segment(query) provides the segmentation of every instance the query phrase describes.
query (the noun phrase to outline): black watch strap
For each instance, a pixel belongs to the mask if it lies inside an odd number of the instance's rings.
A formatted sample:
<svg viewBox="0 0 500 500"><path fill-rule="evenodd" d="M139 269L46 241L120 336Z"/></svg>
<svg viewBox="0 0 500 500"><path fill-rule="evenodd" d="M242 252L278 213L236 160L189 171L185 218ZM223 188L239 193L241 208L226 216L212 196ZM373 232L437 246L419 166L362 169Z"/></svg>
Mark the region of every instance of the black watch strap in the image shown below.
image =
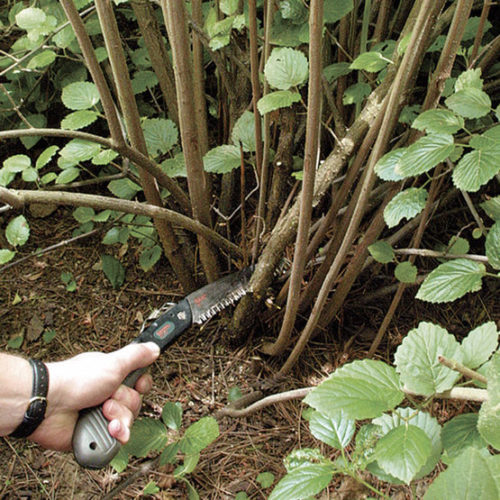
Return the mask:
<svg viewBox="0 0 500 500"><path fill-rule="evenodd" d="M33 385L31 398L22 422L9 436L20 438L26 437L32 434L44 419L47 403L47 397L49 381L48 371L46 365L39 360L33 359L29 360L33 370Z"/></svg>

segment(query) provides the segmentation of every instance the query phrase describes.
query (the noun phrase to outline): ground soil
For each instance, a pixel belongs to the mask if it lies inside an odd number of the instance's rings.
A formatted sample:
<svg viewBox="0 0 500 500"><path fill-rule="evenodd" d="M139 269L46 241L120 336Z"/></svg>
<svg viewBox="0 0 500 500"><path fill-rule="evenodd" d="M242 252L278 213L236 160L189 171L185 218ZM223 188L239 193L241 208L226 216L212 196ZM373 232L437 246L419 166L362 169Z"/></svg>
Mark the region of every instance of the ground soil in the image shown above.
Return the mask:
<svg viewBox="0 0 500 500"><path fill-rule="evenodd" d="M118 249L101 245L101 233L68 244L0 271L0 349L46 360L57 360L90 350L110 351L126 344L137 335L143 318L152 310L167 302L179 299L183 294L163 259L152 272L145 273L139 268L136 247L122 248L121 260L126 267L126 282L119 290L114 290L98 267L101 253L118 253ZM279 317L275 315L269 322L257 321L251 339L237 347L224 344L224 328L231 310L201 328L192 328L151 367L155 382L154 390L144 398L143 414L158 417L165 401L179 401L184 409L184 423L189 424L226 406L230 389L238 387L243 394L253 391L264 379L276 373L283 359L266 359L258 349L264 338L272 334ZM263 490L256 479L260 472L272 472L278 480L284 473L282 459L296 447L317 447L327 455L335 452L311 436L302 414L307 407L298 400L273 406L244 419L223 418L219 420L221 437L202 454L200 463L190 477L202 499L231 499L242 490L254 499L267 498L271 488ZM44 450L27 441L0 439L0 499L85 499L102 498L138 470L148 459L134 460L125 472L117 474L110 468L100 471L89 471L78 467L71 454ZM326 336L312 342L297 368L284 384L282 390L314 385L343 363L365 357L392 296L361 305L358 300L369 284L376 290L378 284L370 278L356 289ZM499 319L494 290L485 287L481 295L473 294L446 307L429 307L413 299L413 292L407 294L378 353L378 358L388 361L406 332L423 319L442 324L459 339L473 327L489 319ZM16 257L29 256L36 250L70 239L77 224L67 209L59 208L47 218L34 218L27 209L31 230L30 241ZM139 476L115 498L140 498L145 485L152 479L162 488L156 499L188 498L184 484L174 480L170 468L154 469ZM342 499L366 498L368 492L347 480L338 479L321 498ZM435 404L434 415L441 421L470 408L468 404L447 401ZM395 498L412 498L408 487L387 488L370 477L371 482ZM76 292L67 291L60 277L63 271L72 272L77 284ZM24 334L24 342L19 350L8 347L8 340ZM48 344L42 337L49 330L55 330L55 337ZM425 491L426 482L422 481L418 491Z"/></svg>

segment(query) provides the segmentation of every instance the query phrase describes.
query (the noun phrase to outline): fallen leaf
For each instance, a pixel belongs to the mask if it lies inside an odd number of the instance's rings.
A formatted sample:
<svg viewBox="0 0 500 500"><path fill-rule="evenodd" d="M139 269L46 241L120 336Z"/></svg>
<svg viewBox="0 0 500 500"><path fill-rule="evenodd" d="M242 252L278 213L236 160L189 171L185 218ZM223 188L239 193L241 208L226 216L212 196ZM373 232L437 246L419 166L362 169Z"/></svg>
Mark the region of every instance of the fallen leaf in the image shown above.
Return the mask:
<svg viewBox="0 0 500 500"><path fill-rule="evenodd" d="M44 329L44 324L40 317L36 313L31 319L27 329L26 338L27 336L28 341L32 342L38 340L42 333Z"/></svg>

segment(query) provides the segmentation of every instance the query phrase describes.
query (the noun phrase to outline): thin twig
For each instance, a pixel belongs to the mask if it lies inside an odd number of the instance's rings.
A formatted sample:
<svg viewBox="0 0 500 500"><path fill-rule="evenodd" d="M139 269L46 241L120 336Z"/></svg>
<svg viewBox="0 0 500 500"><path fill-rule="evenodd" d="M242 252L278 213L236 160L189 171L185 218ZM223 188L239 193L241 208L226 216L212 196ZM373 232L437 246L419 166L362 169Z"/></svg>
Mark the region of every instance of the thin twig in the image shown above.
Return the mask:
<svg viewBox="0 0 500 500"><path fill-rule="evenodd" d="M469 368L455 360L446 358L445 356L438 356L438 361L445 366L451 369L460 373L465 376L479 381L483 383L487 383L487 378L479 373Z"/></svg>
<svg viewBox="0 0 500 500"><path fill-rule="evenodd" d="M479 262L487 263L489 262L488 257L482 255L468 254L453 254L425 249L411 248L405 249L396 249L393 251L397 254L408 255L413 255L425 257L441 258L456 259L461 258Z"/></svg>

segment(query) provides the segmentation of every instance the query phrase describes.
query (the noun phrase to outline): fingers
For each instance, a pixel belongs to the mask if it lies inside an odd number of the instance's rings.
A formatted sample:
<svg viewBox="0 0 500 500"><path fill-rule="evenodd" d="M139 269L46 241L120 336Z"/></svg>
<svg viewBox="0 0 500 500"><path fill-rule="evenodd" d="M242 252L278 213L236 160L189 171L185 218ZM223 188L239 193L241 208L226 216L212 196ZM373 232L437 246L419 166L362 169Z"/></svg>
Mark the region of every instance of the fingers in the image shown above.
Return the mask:
<svg viewBox="0 0 500 500"><path fill-rule="evenodd" d="M145 394L150 391L153 385L153 380L150 374L143 374L137 381L135 385L135 390L137 391L141 394Z"/></svg>
<svg viewBox="0 0 500 500"><path fill-rule="evenodd" d="M103 406L103 414L110 422L108 426L108 430L112 436L123 444L127 442L130 436L130 429L134 419L134 415L130 408L129 408L119 401L112 399L108 399Z"/></svg>
<svg viewBox="0 0 500 500"><path fill-rule="evenodd" d="M160 353L159 347L154 342L149 342L145 343L132 343L108 355L113 356L118 363L123 376L123 378L135 369L140 368L147 367L156 360Z"/></svg>

